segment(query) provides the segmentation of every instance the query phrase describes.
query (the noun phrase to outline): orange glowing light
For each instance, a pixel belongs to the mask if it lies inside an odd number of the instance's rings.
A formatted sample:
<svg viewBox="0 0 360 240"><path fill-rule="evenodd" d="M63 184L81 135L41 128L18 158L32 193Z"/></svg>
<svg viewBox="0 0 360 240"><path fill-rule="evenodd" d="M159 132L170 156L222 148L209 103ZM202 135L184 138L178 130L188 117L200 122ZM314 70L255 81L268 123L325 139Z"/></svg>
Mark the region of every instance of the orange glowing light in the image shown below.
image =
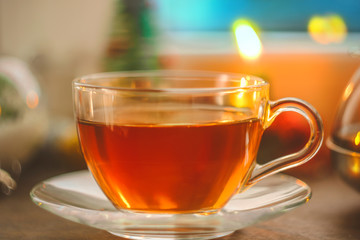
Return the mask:
<svg viewBox="0 0 360 240"><path fill-rule="evenodd" d="M37 107L39 103L39 98L38 94L34 91L29 91L26 97L26 103L29 108L33 109Z"/></svg>
<svg viewBox="0 0 360 240"><path fill-rule="evenodd" d="M262 51L262 44L260 39L256 31L254 30L256 29L255 25L244 19L240 19L236 21L235 21L233 25L233 29L235 36L239 52L242 57L246 59L251 60L257 59L260 55Z"/></svg>
<svg viewBox="0 0 360 240"><path fill-rule="evenodd" d="M322 44L337 43L341 43L346 38L347 32L347 27L345 22L341 16L335 14L326 15L322 16L316 15L311 18L308 24L308 30L311 37L317 42Z"/></svg>
<svg viewBox="0 0 360 240"><path fill-rule="evenodd" d="M360 172L360 160L358 159L354 159L354 160L351 167L351 171L355 174L359 174Z"/></svg>
<svg viewBox="0 0 360 240"><path fill-rule="evenodd" d="M2 112L1 104L0 107L0 117Z"/></svg>

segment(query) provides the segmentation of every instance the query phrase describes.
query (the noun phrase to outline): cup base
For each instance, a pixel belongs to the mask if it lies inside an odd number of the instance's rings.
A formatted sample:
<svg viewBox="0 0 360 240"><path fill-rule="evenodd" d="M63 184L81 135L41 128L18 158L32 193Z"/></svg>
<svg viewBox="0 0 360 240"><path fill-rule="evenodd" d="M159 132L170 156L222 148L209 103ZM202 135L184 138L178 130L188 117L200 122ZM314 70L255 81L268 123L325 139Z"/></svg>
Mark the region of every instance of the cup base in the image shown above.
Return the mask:
<svg viewBox="0 0 360 240"><path fill-rule="evenodd" d="M163 229L143 229L136 233L133 230L129 233L122 231L120 233L109 231L111 234L128 239L141 240L145 239L149 240L162 239L180 239L178 240L184 239L201 240L218 238L232 234L234 231L219 232L209 233L198 233L194 232L194 229L187 228L183 229L175 228L172 231L167 228L165 232Z"/></svg>

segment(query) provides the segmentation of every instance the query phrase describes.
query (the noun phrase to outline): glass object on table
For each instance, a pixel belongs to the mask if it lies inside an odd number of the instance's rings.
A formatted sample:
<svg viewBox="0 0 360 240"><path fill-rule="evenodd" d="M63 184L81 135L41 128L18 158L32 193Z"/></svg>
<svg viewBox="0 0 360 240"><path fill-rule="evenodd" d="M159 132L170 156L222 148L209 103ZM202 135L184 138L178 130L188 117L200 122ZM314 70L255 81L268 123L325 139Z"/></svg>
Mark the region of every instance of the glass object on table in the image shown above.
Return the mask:
<svg viewBox="0 0 360 240"><path fill-rule="evenodd" d="M334 123L331 135L327 140L327 145L330 150L333 163L335 168L346 182L356 190L360 191L360 68L358 68L348 83L343 93ZM355 50L353 54L357 55Z"/></svg>
<svg viewBox="0 0 360 240"><path fill-rule="evenodd" d="M0 60L0 193L8 194L17 186L15 181L19 176L23 165L30 160L32 154L39 148L46 138L47 128L47 116L44 104L44 100L38 83L36 79L25 62L13 57L1 57Z"/></svg>

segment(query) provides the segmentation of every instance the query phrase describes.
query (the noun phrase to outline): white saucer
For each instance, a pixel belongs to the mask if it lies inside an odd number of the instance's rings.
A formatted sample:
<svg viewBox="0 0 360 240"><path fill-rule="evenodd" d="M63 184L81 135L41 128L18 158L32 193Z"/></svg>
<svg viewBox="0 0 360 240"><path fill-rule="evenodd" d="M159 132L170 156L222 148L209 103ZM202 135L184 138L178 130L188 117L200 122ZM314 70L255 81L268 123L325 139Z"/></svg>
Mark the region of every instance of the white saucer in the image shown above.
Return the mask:
<svg viewBox="0 0 360 240"><path fill-rule="evenodd" d="M275 217L307 202L311 196L311 189L303 182L293 177L279 174L266 178L246 191L237 195L219 212L211 215L189 214L147 214L116 210L102 192L88 171L84 170L54 177L40 183L33 188L30 194L33 201L39 206L57 215L69 220L105 230L115 235L132 239L209 239L224 236L244 227Z"/></svg>

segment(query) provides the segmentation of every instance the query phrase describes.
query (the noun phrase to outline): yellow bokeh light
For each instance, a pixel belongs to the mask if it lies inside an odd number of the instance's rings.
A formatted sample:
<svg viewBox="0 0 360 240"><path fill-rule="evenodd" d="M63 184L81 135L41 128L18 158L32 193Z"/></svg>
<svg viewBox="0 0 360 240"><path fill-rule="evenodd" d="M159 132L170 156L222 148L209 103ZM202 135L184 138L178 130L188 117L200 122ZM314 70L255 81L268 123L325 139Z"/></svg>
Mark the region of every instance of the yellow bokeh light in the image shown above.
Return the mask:
<svg viewBox="0 0 360 240"><path fill-rule="evenodd" d="M355 145L358 146L360 143L360 131L358 132L357 133L357 134L354 140Z"/></svg>
<svg viewBox="0 0 360 240"><path fill-rule="evenodd" d="M257 59L260 55L262 51L262 44L260 39L256 31L255 32L256 27L247 20L243 19L238 19L233 25L233 29L235 36L238 48L240 55L246 59L251 60Z"/></svg>
<svg viewBox="0 0 360 240"><path fill-rule="evenodd" d="M308 30L311 37L317 42L322 44L337 43L341 43L346 37L347 33L347 29L346 24L342 17L336 14L323 15L325 16L316 15L311 18L308 24Z"/></svg>

